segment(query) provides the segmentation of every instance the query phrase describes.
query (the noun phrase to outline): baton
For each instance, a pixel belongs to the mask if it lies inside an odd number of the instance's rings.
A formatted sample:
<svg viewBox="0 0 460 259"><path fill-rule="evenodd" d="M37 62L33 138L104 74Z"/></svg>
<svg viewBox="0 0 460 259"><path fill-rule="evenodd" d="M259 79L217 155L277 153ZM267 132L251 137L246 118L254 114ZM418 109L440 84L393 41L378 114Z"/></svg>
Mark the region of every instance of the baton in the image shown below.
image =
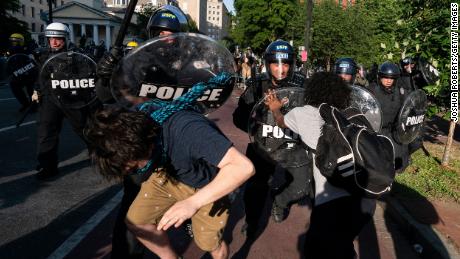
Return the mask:
<svg viewBox="0 0 460 259"><path fill-rule="evenodd" d="M115 47L121 47L123 42L123 40L129 26L130 21L134 12L136 4L137 4L138 0L130 0L126 12L115 41L114 46Z"/></svg>
<svg viewBox="0 0 460 259"><path fill-rule="evenodd" d="M17 122L16 125L15 123L16 128L20 127L20 126L28 115L30 114L32 110L36 108L37 104L37 102L33 101L30 106L29 106L21 117Z"/></svg>

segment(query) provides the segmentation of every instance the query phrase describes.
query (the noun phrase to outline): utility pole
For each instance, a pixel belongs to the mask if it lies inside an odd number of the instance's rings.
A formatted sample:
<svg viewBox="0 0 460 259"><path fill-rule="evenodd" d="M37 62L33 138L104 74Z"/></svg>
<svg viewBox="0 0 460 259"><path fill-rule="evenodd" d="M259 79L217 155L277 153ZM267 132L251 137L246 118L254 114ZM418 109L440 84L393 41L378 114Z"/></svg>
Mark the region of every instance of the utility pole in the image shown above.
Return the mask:
<svg viewBox="0 0 460 259"><path fill-rule="evenodd" d="M312 18L313 4L313 0L307 0L305 1L306 5L306 18L305 37L304 42L305 50L307 51L307 55L310 55L310 46L311 32ZM307 61L305 61L304 64L304 70L306 76L307 74Z"/></svg>
<svg viewBox="0 0 460 259"><path fill-rule="evenodd" d="M53 22L52 9L53 0L48 0L48 10L49 8L48 15L48 24L51 24Z"/></svg>

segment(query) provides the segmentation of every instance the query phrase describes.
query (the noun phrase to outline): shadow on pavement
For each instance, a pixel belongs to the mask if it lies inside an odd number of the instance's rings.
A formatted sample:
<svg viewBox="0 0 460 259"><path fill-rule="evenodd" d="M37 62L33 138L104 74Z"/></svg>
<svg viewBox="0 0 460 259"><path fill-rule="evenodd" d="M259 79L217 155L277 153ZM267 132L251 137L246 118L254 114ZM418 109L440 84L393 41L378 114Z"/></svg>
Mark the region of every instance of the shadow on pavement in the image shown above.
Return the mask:
<svg viewBox="0 0 460 259"><path fill-rule="evenodd" d="M445 120L442 118L438 116L433 116L431 119L425 122L424 132L424 136L423 137L425 141L429 141L433 143L442 143L438 138L438 136L442 135L443 136L447 136L448 134L450 121ZM460 141L460 128L457 123L453 138L456 141Z"/></svg>
<svg viewBox="0 0 460 259"><path fill-rule="evenodd" d="M438 235L434 230L432 225L439 223L441 219L432 203L416 191L402 184L395 182L393 185L393 190L388 199L385 199L388 204L384 217L387 224L392 220L396 220L399 224L401 231L405 233L413 248L421 258L449 258L449 252ZM404 253L398 245L398 236L393 234L395 251L397 258L403 258ZM392 228L389 227L390 233L392 233Z"/></svg>
<svg viewBox="0 0 460 259"><path fill-rule="evenodd" d="M93 215L99 208L103 206L105 202L115 195L120 190L119 186L115 185L91 196L83 203L63 213L49 224L17 239L5 244L0 247L0 258L34 258L38 259L42 258L46 258L69 236Z"/></svg>
<svg viewBox="0 0 460 259"><path fill-rule="evenodd" d="M55 180L83 168L90 166L90 161L88 159L72 164L67 165L59 168L60 173L54 177L49 179L45 181L41 181L37 180L35 174L30 175L11 181L0 184L0 209L4 209L10 207L20 204L43 187ZM29 186L25 189L24 186Z"/></svg>

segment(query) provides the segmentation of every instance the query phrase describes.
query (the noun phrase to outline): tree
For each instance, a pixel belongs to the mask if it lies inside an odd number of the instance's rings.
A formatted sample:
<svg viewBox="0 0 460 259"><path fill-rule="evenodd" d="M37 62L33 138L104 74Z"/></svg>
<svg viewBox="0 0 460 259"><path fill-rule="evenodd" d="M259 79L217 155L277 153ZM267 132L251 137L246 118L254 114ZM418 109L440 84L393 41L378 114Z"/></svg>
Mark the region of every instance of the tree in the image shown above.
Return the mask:
<svg viewBox="0 0 460 259"><path fill-rule="evenodd" d="M366 13L364 6L360 4L355 5L344 9L333 0L324 0L326 1L316 2L313 12L312 35L312 41L311 46L313 59L325 66L328 71L334 59L342 56L353 57L356 61L369 64L375 60L376 55L376 48L372 48L372 44L375 40L375 27L371 19Z"/></svg>
<svg viewBox="0 0 460 259"><path fill-rule="evenodd" d="M21 7L19 0L2 0L0 3L0 52L6 51L8 47L8 40L9 36L13 33L20 33L24 35L26 39L30 39L30 33L28 32L28 28L27 23L19 20L11 15L11 12L18 12Z"/></svg>
<svg viewBox="0 0 460 259"><path fill-rule="evenodd" d="M302 18L299 9L299 5L298 1L292 0L236 0L234 4L236 13L235 20L236 24L235 28L231 31L231 35L237 44L243 47L249 46L257 53L263 52L268 44L273 41L280 38L286 40L293 38L301 39L303 35L303 30L297 30L299 24L298 20Z"/></svg>

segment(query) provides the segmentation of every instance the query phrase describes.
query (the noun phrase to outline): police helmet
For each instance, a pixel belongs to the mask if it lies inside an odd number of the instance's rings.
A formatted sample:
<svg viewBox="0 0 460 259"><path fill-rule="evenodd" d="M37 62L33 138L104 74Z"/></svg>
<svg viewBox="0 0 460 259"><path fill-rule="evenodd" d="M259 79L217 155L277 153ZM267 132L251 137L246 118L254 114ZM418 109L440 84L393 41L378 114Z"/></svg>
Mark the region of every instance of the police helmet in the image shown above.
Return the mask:
<svg viewBox="0 0 460 259"><path fill-rule="evenodd" d="M340 58L336 60L334 70L335 74L346 74L350 75L355 76L357 68L357 65L353 59L351 58L345 57L347 58Z"/></svg>
<svg viewBox="0 0 460 259"><path fill-rule="evenodd" d="M378 77L381 78L390 78L395 79L399 78L400 74L400 70L397 65L389 61L386 61L379 66L378 73Z"/></svg>
<svg viewBox="0 0 460 259"><path fill-rule="evenodd" d="M9 41L12 43L16 43L15 44L17 43L17 45L22 46L24 45L24 36L22 34L18 33L14 33L9 37Z"/></svg>
<svg viewBox="0 0 460 259"><path fill-rule="evenodd" d="M161 31L179 32L182 31L180 22L178 16L169 10L160 10L153 14L150 18L147 26L147 30L149 35L149 38L153 38L158 36Z"/></svg>
<svg viewBox="0 0 460 259"><path fill-rule="evenodd" d="M295 57L295 53L293 48L288 42L279 39L269 44L265 51L264 56L265 65L267 69L269 75L271 79L275 79L276 81L287 80L291 79L294 71ZM278 75L273 75L270 69L270 64L275 63L281 66L283 64L290 64L289 70L285 78L281 74L281 69L278 69L279 72Z"/></svg>
<svg viewBox="0 0 460 259"><path fill-rule="evenodd" d="M414 59L413 61L412 57L405 57L403 60L402 58L400 62L402 67L407 66L405 65L415 64Z"/></svg>
<svg viewBox="0 0 460 259"><path fill-rule="evenodd" d="M124 49L125 54L126 54L130 51L137 47L138 47L138 43L135 41L131 41L127 43L125 48Z"/></svg>
<svg viewBox="0 0 460 259"><path fill-rule="evenodd" d="M48 25L45 30L45 36L49 38L52 37L60 38L64 38L66 39L68 38L70 34L70 30L65 24L56 22Z"/></svg>

